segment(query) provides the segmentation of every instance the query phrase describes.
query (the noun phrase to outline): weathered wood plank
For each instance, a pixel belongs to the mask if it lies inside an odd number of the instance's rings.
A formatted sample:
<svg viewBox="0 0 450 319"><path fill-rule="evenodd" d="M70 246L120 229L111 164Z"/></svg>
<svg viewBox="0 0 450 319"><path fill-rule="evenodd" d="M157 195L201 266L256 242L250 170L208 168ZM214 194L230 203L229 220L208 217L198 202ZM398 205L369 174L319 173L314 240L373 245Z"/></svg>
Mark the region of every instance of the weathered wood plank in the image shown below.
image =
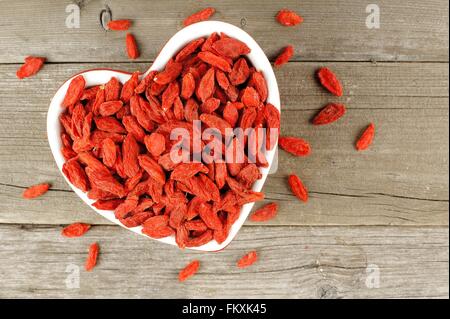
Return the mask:
<svg viewBox="0 0 450 319"><path fill-rule="evenodd" d="M0 225L0 239L1 281L0 297L59 298L212 298L410 298L424 297L448 298L448 228L434 227L245 227L231 244L222 252L205 254L178 250L126 231L118 227L102 226L92 228L84 237L77 239L65 239L60 236L60 228L53 226L34 226ZM83 267L88 245L97 240L102 248L98 266L92 273L85 272ZM186 264L194 258L201 260L201 267L198 274L184 283L177 282L177 273ZM250 268L240 270L235 265L236 260L246 252L253 249L258 251L260 260ZM80 289L67 289L66 280L80 266ZM368 285L368 268L379 272L379 288Z"/></svg>
<svg viewBox="0 0 450 319"><path fill-rule="evenodd" d="M283 134L303 136L313 145L313 154L307 158L295 158L281 151L278 172L270 176L264 189L268 199L280 201L280 214L271 224L282 225L448 225L448 68L436 63L406 63L398 64L344 63L330 64L345 82L347 93L341 100L347 104L349 111L343 119L328 127L313 127L308 121L318 109L328 101L339 101L320 89L312 75L319 64L313 63L291 63L277 72L283 105ZM50 98L63 80L79 70L100 65L55 64L46 66L36 78L20 81L8 76L16 70L14 65L0 65L0 74L7 74L0 82L0 223L26 223L63 224L79 219L95 223L107 223L87 207L71 192L58 172L47 144L45 118ZM377 124L378 131L375 143L369 151L358 154L352 146L358 133L370 120ZM306 204L301 203L292 196L286 183L286 175L294 171L303 178L311 193L311 201ZM42 181L53 182L54 190L41 199L25 202L20 196L23 187ZM114 68L132 70L145 68L145 64L112 64ZM18 96L11 96L12 91L20 92Z"/></svg>
<svg viewBox="0 0 450 319"><path fill-rule="evenodd" d="M213 5L217 10L214 19L228 22L243 28L257 40L271 59L286 45L292 43L296 48L295 60L308 61L326 60L351 61L448 61L448 1L444 0L396 2L385 0L376 2L381 12L380 29L368 29L365 22L368 15L366 11L367 2L359 0L347 1L314 0L300 1L294 0L272 1L218 1L209 3L178 0L169 2L160 0L148 1L143 0L127 3L117 0L105 1L73 1L81 6L80 29L69 29L64 25L67 17L66 6L70 3L54 0L33 0L25 2L0 1L2 9L1 18L0 39L6 44L0 52L0 63L20 63L23 57L31 54L47 56L50 62L128 61L124 51L124 32L106 32L99 19L102 10L110 8L113 18L131 18L134 24L131 30L137 37L142 54L141 60L153 60L166 41L176 32L182 28L182 19L207 5ZM300 13L306 21L300 26L295 28L286 28L276 23L274 17L278 10L287 7ZM42 17L31 22L29 17Z"/></svg>

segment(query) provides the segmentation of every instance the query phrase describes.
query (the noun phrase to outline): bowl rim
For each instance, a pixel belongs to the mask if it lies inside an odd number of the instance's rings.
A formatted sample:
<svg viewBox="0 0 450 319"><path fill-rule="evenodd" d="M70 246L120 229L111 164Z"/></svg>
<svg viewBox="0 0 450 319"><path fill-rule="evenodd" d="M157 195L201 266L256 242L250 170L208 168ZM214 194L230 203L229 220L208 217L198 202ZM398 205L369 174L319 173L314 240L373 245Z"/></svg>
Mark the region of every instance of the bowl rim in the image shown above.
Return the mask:
<svg viewBox="0 0 450 319"><path fill-rule="evenodd" d="M273 69L267 57L257 42L245 31L231 24L220 21L203 21L186 27L175 33L165 44L148 70L140 74L140 79L144 77L152 70L161 70L169 60L183 47L192 40L202 37L206 37L215 32L222 32L247 44L252 51L246 56L257 70L262 72L267 82L268 96L266 103L271 103L281 112L279 90ZM142 226L131 228L126 227L115 218L113 211L99 210L91 205L95 201L88 198L86 194L74 186L62 172L62 166L65 161L60 150L62 145L60 138L61 129L59 118L64 109L61 104L71 80L77 76L81 75L85 78L87 87L106 83L112 76L116 76L123 83L131 77L132 72L117 70L110 68L94 68L79 72L67 79L58 89L51 101L47 115L47 137L54 158L59 170L66 181L74 191L89 207L108 220L128 230L155 240L177 246L173 235L159 240L141 233ZM219 244L214 240L202 246L196 247L186 247L186 249L209 252L217 252L227 247L237 234L243 225L255 203L248 203L242 207L240 215L231 228L227 238L223 243ZM266 151L265 155L270 167L260 169L263 178L256 181L252 188L255 192L261 190L269 174L277 148L276 143L272 150Z"/></svg>

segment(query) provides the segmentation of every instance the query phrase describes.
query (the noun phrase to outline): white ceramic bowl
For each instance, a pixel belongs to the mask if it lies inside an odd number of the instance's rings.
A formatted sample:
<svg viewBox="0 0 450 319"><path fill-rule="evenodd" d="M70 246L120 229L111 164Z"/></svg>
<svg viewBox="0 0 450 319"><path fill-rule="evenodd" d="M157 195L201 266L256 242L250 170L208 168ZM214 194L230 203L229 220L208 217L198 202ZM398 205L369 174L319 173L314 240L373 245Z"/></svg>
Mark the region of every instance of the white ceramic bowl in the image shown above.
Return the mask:
<svg viewBox="0 0 450 319"><path fill-rule="evenodd" d="M247 56L255 68L263 73L268 85L268 102L280 109L280 103L279 92L275 76L270 63L263 51L253 38L240 28L227 23L216 21L205 21L188 26L176 33L165 45L148 71L141 75L141 79L152 70L162 70L168 61L184 46L191 41L200 37L206 37L214 32L222 32L247 44L251 51ZM65 82L58 90L52 100L47 115L47 131L50 147L58 167L61 172L65 160L60 150L62 145L60 137L61 129L59 117L64 110L61 105L72 77ZM130 79L131 73L107 69L94 69L79 73L85 78L87 87L106 83L111 77L115 76L123 83ZM199 247L191 248L196 250L209 251L217 251L226 247L237 234L251 211L254 203L250 203L243 206L240 216L231 229L228 237L221 245L214 241ZM126 228L115 217L113 211L99 210L92 206L93 200L89 199L85 193L73 186L63 174L67 182L78 196L88 205L99 214L114 223ZM253 185L253 191L261 191L268 174L269 168L261 169L262 178ZM176 246L174 236L155 240ZM276 147L266 153L267 160L271 165L275 152ZM141 226L127 229L142 235Z"/></svg>

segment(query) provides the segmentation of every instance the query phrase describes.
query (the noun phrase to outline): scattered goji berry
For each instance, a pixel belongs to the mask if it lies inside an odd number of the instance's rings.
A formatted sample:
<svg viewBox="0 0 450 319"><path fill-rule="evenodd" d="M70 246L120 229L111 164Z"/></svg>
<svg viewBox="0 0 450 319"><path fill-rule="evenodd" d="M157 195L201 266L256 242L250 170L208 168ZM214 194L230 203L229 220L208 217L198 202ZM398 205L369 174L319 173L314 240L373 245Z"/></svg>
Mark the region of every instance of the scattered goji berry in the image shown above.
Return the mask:
<svg viewBox="0 0 450 319"><path fill-rule="evenodd" d="M278 211L278 207L277 203L270 203L262 207L257 210L250 216L250 220L256 222L260 222L267 221L272 219L276 216Z"/></svg>
<svg viewBox="0 0 450 319"><path fill-rule="evenodd" d="M253 264L257 261L258 257L257 252L255 251L251 251L240 258L237 263L237 267L240 268L245 268L252 265Z"/></svg>
<svg viewBox="0 0 450 319"><path fill-rule="evenodd" d="M32 199L41 196L46 193L49 189L50 188L50 184L44 183L40 184L39 184L29 187L23 191L22 196L23 198L28 199Z"/></svg>
<svg viewBox="0 0 450 319"><path fill-rule="evenodd" d="M325 67L323 67L318 70L317 74L321 84L325 87L328 91L337 96L342 96L343 94L343 90L342 86L340 82L334 73L329 69Z"/></svg>
<svg viewBox="0 0 450 319"><path fill-rule="evenodd" d="M336 121L342 117L345 114L346 110L345 106L342 104L331 103L327 105L313 118L312 123L315 125L322 125L329 124Z"/></svg>
<svg viewBox="0 0 450 319"><path fill-rule="evenodd" d="M294 54L294 50L293 46L289 45L288 46L284 48L282 52L279 54L275 60L274 65L276 67L278 67L288 62L290 59Z"/></svg>
<svg viewBox="0 0 450 319"><path fill-rule="evenodd" d="M21 79L35 75L42 67L46 59L42 57L38 57L30 56L25 58L25 61L23 65L17 70L16 74L17 78Z"/></svg>
<svg viewBox="0 0 450 319"><path fill-rule="evenodd" d="M215 12L215 9L211 7L210 7L203 9L193 14L188 17L183 21L183 25L186 26L202 21L209 19Z"/></svg>
<svg viewBox="0 0 450 319"><path fill-rule="evenodd" d="M113 20L109 21L107 25L110 30L119 31L123 31L128 30L131 24L131 21L126 19L121 19L123 20Z"/></svg>
<svg viewBox="0 0 450 319"><path fill-rule="evenodd" d="M291 10L285 9L281 9L277 14L276 18L279 23L285 26L294 26L299 24L303 22L303 18L301 17L295 12Z"/></svg>
<svg viewBox="0 0 450 319"><path fill-rule="evenodd" d="M130 59L137 59L139 56L140 55L135 37L130 33L129 32L126 36L126 43L127 53Z"/></svg>
<svg viewBox="0 0 450 319"><path fill-rule="evenodd" d="M307 202L308 200L308 192L306 188L303 183L297 175L291 174L288 179L289 187L290 185L291 190L296 197L302 201Z"/></svg>
<svg viewBox="0 0 450 319"><path fill-rule="evenodd" d="M195 260L190 263L184 268L179 272L179 276L178 277L180 282L182 282L193 276L198 270L200 266L200 262L197 260Z"/></svg>
<svg viewBox="0 0 450 319"><path fill-rule="evenodd" d="M284 150L296 156L306 156L310 154L311 152L311 148L308 142L300 138L296 137L287 136L285 137L280 137L278 141L280 147Z"/></svg>
<svg viewBox="0 0 450 319"><path fill-rule="evenodd" d="M356 143L356 149L359 151L365 150L372 144L375 133L375 125L372 123L370 123L363 132L359 138Z"/></svg>
<svg viewBox="0 0 450 319"><path fill-rule="evenodd" d="M62 229L61 234L65 237L71 238L84 236L83 235L91 228L91 225L83 223L74 223L72 224L67 226Z"/></svg>
<svg viewBox="0 0 450 319"><path fill-rule="evenodd" d="M85 267L86 271L91 271L96 265L99 252L99 247L98 243L94 243L90 245L87 259L86 260Z"/></svg>

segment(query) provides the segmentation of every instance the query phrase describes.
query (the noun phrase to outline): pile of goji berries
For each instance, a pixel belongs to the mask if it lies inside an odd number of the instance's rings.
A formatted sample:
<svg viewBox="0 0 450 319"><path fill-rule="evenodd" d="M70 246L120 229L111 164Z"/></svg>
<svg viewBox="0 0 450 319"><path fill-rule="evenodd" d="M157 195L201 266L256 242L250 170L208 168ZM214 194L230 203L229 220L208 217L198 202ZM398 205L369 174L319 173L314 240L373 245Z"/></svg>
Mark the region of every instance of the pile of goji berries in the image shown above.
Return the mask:
<svg viewBox="0 0 450 319"><path fill-rule="evenodd" d="M171 131L181 127L193 134L193 121L200 120L203 128L213 128L224 135L227 128L268 128L279 131L280 115L278 109L266 102L268 94L265 78L244 56L251 51L246 44L223 34L212 33L208 38L199 38L187 44L167 64L164 70L151 72L139 82L137 71L123 86L115 77L104 85L86 88L83 75L75 77L70 84L62 105L65 109L60 118L63 129L61 136L63 146L61 150L67 162L63 166L63 172L73 185L87 193L89 198L97 201L92 205L99 209L115 211L115 217L126 227L143 226L142 233L154 238L161 238L174 235L179 248L201 246L213 240L220 244L227 238L231 227L239 217L242 206L247 203L262 200L264 195L251 189L254 182L261 177L259 167L267 167L268 163L264 158L254 163L246 161L238 162L213 161L209 162L174 162L172 152L177 141L170 138ZM228 145L222 138L224 149L239 142L235 137ZM275 145L268 140L264 145L269 149Z"/></svg>
<svg viewBox="0 0 450 319"><path fill-rule="evenodd" d="M263 199L265 195L251 190L253 183L261 176L258 168L267 166L264 156L255 162L174 162L171 153L177 141L170 140L170 132L176 128L183 128L193 133L192 122L200 120L203 127L216 128L222 135L227 128L257 128L280 129L280 114L273 105L266 103L268 92L263 74L257 71L245 57L250 51L246 44L222 34L213 33L206 39L202 38L192 41L176 54L161 72L153 71L140 81L136 71L126 83L120 83L115 77L103 85L86 88L82 75L73 79L62 104L66 108L60 119L63 129L61 150L66 160L62 170L72 184L88 194L97 209L114 210L116 218L127 227L143 226L142 232L155 239L174 235L180 248L199 246L214 240L221 244L227 237L230 228L238 218L243 204ZM278 141L280 148L296 156L307 156L312 152L308 142L296 136L281 136ZM329 103L311 120L314 125L331 124L344 116L346 110L343 104ZM320 68L317 72L318 79L324 88L338 97L343 95L343 87L334 73L329 68ZM24 64L16 73L20 79L36 74L44 64L45 57L27 57ZM278 203L270 203L256 210L249 219L259 223L274 218L278 211ZM293 27L303 22L303 18L293 11L282 8L275 17L282 26ZM301 201L308 201L308 191L299 177L292 173L287 180L294 195ZM366 150L374 139L375 127L372 122L363 132L355 144L357 150ZM90 224L75 223L64 228L61 234L66 237L80 237L90 229ZM184 26L208 19L215 13L215 8L206 8L183 20ZM24 190L23 197L29 199L43 195L50 188L50 184L39 184ZM128 32L125 39L128 57L133 60L140 56L135 37ZM288 44L274 61L274 67L281 67L294 55L294 48ZM179 280L184 281L198 271L201 262L194 260L179 272ZM89 271L96 265L99 248L97 242L90 245L85 267ZM251 251L236 262L239 268L250 266L258 260L257 251ZM115 20L108 23L108 29L118 31L129 30L131 20ZM275 142L266 136L263 143L257 143L257 148L272 149ZM229 144L223 143L223 148L239 143L234 138ZM242 148L249 148L246 138Z"/></svg>

